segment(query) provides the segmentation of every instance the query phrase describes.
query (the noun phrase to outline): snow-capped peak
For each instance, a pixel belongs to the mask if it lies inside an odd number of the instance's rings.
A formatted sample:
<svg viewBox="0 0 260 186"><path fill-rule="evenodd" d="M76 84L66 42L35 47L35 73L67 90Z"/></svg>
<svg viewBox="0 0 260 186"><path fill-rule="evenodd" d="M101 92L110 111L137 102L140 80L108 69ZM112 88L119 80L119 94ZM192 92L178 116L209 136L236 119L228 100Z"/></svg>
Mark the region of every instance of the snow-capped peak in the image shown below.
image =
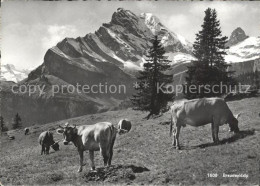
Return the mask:
<svg viewBox="0 0 260 186"><path fill-rule="evenodd" d="M154 35L160 35L161 37L161 42L164 47L166 47L170 45L174 45L179 42L184 46L190 49L191 49L191 44L182 36L171 31L160 22L159 18L155 16L151 13L141 13L140 18L144 19L145 24L151 31Z"/></svg>
<svg viewBox="0 0 260 186"><path fill-rule="evenodd" d="M18 82L28 77L28 75L30 71L28 70L20 70L16 68L13 64L6 64L1 66L1 73L0 80L3 81L12 81L17 83Z"/></svg>
<svg viewBox="0 0 260 186"><path fill-rule="evenodd" d="M252 60L254 60L260 58L260 38L254 37L250 37L237 44L230 47L231 48L227 50L227 54L225 57L226 62L230 63L247 61Z"/></svg>
<svg viewBox="0 0 260 186"><path fill-rule="evenodd" d="M161 24L159 19L151 13L141 13L140 17L144 19L145 21L146 26L150 29L153 34L157 34L157 32L159 32L164 26Z"/></svg>

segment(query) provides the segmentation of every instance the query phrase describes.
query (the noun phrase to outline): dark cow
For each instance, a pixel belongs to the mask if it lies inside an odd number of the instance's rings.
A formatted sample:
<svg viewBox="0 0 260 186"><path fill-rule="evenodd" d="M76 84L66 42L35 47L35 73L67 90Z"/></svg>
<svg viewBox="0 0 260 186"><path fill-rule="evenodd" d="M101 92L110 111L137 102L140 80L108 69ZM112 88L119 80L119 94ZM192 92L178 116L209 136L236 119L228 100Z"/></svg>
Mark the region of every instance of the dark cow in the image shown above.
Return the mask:
<svg viewBox="0 0 260 186"><path fill-rule="evenodd" d="M41 146L42 146L41 155L44 153L45 154L49 154L49 150L51 146L55 151L59 150L59 146L58 142L56 142L54 141L52 132L48 131L45 131L41 133L38 140Z"/></svg>
<svg viewBox="0 0 260 186"><path fill-rule="evenodd" d="M131 122L127 119L121 119L118 124L118 134L120 135L126 133L128 133L131 129Z"/></svg>
<svg viewBox="0 0 260 186"><path fill-rule="evenodd" d="M78 170L78 172L82 172L83 160L83 152L87 150L89 150L89 154L91 162L91 169L93 170L95 169L94 158L94 151L100 151L101 155L103 156L104 166L110 166L111 164L113 153L113 149L114 143L116 138L117 130L110 122L102 122L92 125L87 125L76 127L77 126L72 127L65 123L65 127L61 127L61 126L57 129L57 133L62 134L63 134L64 138L64 142L63 140L64 145L68 145L69 142L73 142L74 144L77 148L79 153L80 159L80 166Z"/></svg>
<svg viewBox="0 0 260 186"><path fill-rule="evenodd" d="M25 128L24 130L25 132L25 134L26 136L29 132L29 128Z"/></svg>
<svg viewBox="0 0 260 186"><path fill-rule="evenodd" d="M15 136L9 135L8 136L9 141L10 140L14 140L15 138Z"/></svg>
<svg viewBox="0 0 260 186"><path fill-rule="evenodd" d="M228 123L230 127L230 131L234 131L235 133L239 133L238 122L238 118L240 114L234 116L229 108L227 104L223 99L219 98L204 98L202 99L197 99L186 101L182 101L175 103L171 107L171 117L170 136L172 132L173 123L175 123L175 128L173 134L174 136L172 144L177 149L179 149L179 136L181 127L185 127L186 125L190 125L196 127L202 126L211 123L212 131L212 135L214 143L219 143L218 133L219 131L219 126L223 125Z"/></svg>

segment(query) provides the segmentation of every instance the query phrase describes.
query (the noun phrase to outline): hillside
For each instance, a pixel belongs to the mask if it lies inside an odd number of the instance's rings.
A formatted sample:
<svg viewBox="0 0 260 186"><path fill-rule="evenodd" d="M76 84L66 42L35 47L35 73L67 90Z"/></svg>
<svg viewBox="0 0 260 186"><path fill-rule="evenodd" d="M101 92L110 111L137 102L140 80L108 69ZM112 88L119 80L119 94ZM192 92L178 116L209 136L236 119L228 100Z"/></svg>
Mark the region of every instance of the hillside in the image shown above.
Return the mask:
<svg viewBox="0 0 260 186"><path fill-rule="evenodd" d="M5 133L1 137L0 182L6 185L10 184L15 185L20 184L24 185L45 184L71 184L75 185L82 184L114 184L161 185L165 184L184 185L255 185L259 184L259 158L260 150L259 146L260 134L259 111L260 98L251 98L238 101L227 102L234 114L242 112L242 116L239 120L240 134L235 136L227 131L229 126L225 125L220 128L219 136L222 144L215 147L212 143L211 130L210 125L197 128L190 127L182 128L180 136L180 141L182 149L178 151L171 147L171 139L169 136L169 126L162 123L170 119L169 114L150 120L144 120L146 113L130 110L111 111L103 113L84 116L47 124L40 126L35 125L30 128L30 134L24 137L23 130L11 131L9 133L15 136L15 140L9 141ZM40 132L48 129L53 130L60 124L62 125L66 122L77 125L92 124L101 121L110 121L115 124L122 118L129 118L132 122L132 130L127 134L118 136L114 148L114 157L112 161L113 166L108 170L99 169L102 165L101 159L98 152L95 153L95 162L100 173L104 173L104 181L90 181L95 179L95 174L89 172L90 167L89 164L88 153L84 153L84 161L86 163L81 174L77 173L78 163L78 153L75 147L72 145L65 146L60 143L60 151L56 152L51 151L50 155L40 155L40 147L37 141ZM223 178L222 173L231 174L248 174L249 178ZM218 173L218 178L207 177L208 173ZM54 138L57 140L63 137L55 133Z"/></svg>

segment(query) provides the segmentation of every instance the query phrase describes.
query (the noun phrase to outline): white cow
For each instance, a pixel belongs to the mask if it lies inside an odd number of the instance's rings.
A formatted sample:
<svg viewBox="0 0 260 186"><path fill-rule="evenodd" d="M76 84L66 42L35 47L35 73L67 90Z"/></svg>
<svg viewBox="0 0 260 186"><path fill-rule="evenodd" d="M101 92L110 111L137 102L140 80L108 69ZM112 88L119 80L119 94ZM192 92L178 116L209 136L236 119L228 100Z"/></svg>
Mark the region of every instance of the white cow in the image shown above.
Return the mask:
<svg viewBox="0 0 260 186"><path fill-rule="evenodd" d="M230 131L234 131L235 133L239 132L238 124L238 120L239 114L235 117L224 100L219 98L203 98L201 99L196 99L192 100L182 101L178 103L174 103L171 107L171 115L170 136L172 133L173 123L175 123L175 127L173 131L174 138L172 144L177 149L179 149L179 136L181 127L185 127L187 123L187 125L195 126L196 127L205 125L211 123L212 131L212 135L214 143L219 143L218 133L219 131L219 126L228 123L230 127Z"/></svg>

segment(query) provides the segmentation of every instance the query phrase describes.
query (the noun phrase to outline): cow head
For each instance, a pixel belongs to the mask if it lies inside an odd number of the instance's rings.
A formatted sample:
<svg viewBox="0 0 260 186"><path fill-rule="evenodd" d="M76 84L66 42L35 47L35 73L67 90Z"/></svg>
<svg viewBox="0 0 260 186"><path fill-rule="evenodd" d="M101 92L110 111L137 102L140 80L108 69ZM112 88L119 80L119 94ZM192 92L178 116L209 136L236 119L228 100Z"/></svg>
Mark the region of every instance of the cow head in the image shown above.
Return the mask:
<svg viewBox="0 0 260 186"><path fill-rule="evenodd" d="M63 141L64 145L68 145L68 143L75 140L77 136L77 130L76 126L70 127L72 126L67 125L69 124L67 123L66 122L65 127L58 126L60 127L56 130L58 134L63 134L64 139Z"/></svg>
<svg viewBox="0 0 260 186"><path fill-rule="evenodd" d="M59 145L58 142L56 142L52 145L50 146L56 151L60 150L59 149Z"/></svg>
<svg viewBox="0 0 260 186"><path fill-rule="evenodd" d="M130 121L126 119L123 119L119 121L118 126L118 134L121 135L127 133L131 130L131 122Z"/></svg>
<svg viewBox="0 0 260 186"><path fill-rule="evenodd" d="M234 117L232 118L229 124L230 128L230 132L234 132L233 131L236 133L240 132L239 131L238 124L238 119L241 114L242 113L238 114Z"/></svg>

